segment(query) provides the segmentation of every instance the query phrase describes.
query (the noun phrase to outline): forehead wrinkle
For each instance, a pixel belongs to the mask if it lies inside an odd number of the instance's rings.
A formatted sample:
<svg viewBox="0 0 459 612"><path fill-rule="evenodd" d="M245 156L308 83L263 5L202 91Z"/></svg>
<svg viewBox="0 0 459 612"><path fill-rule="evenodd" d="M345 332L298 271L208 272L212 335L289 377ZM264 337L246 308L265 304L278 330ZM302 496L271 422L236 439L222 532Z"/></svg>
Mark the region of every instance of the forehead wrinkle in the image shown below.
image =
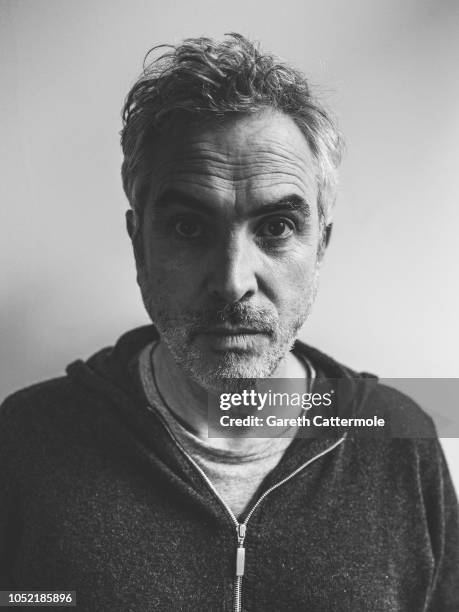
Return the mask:
<svg viewBox="0 0 459 612"><path fill-rule="evenodd" d="M209 202L214 201L225 206L230 206L234 204L236 198L234 184L231 180L215 178L207 175L198 175L194 174L193 177L185 176L166 177L162 180L159 180L156 186L156 198L170 187L176 188L197 198ZM208 180L204 180L206 176Z"/></svg>
<svg viewBox="0 0 459 612"><path fill-rule="evenodd" d="M172 177L185 176L189 174L200 177L213 177L223 180L249 180L258 178L263 179L263 175L281 175L297 177L302 182L303 177L308 179L315 175L315 171L300 159L293 161L290 157L277 154L264 154L265 159L259 159L254 152L235 160L212 158L205 159L201 156L190 158L164 161L157 166L157 174L164 177L168 175Z"/></svg>
<svg viewBox="0 0 459 612"><path fill-rule="evenodd" d="M295 143L284 143L280 140L267 137L264 142L257 145L256 143L250 146L249 153L253 153L277 157L275 156L281 157L289 161L298 163L301 165L308 164L308 162L314 163L315 161L314 157L306 141L298 146L291 146Z"/></svg>
<svg viewBox="0 0 459 612"><path fill-rule="evenodd" d="M254 163L245 163L243 160L235 169L235 176L238 178L255 179L258 177L262 180L264 176L292 177L305 185L310 181L315 183L316 175L316 171L315 167L311 167L300 160L293 160L287 157L280 159L278 154L268 156L266 154L264 159L259 159Z"/></svg>
<svg viewBox="0 0 459 612"><path fill-rule="evenodd" d="M226 161L225 156L212 151L207 152L204 156L201 151L189 155L188 151L185 151L180 154L171 158L161 158L157 160L156 166L156 170L160 172L175 172L179 168L185 171L189 168L195 171L195 168L202 169L204 163L218 166L225 165Z"/></svg>
<svg viewBox="0 0 459 612"><path fill-rule="evenodd" d="M275 169L271 166L266 169L266 164L260 163L249 167L243 164L244 172L230 172L214 167L212 173L201 165L192 169L185 168L181 165L174 168L172 172L159 173L155 187L156 197L170 187L180 187L194 196L209 201L214 200L216 204L226 206L248 207L254 201L261 203L265 200L272 200L273 196L281 198L290 192L303 196L311 202L315 199L316 180L310 180L306 172L300 173L281 164Z"/></svg>
<svg viewBox="0 0 459 612"><path fill-rule="evenodd" d="M173 175L166 176L157 181L158 191L162 191L166 187L170 185L186 185L192 188L202 188L210 191L215 190L223 192L242 191L248 192L255 191L260 187L277 188L285 190L289 187L294 187L302 192L308 192L310 186L306 183L295 173L289 173L283 170L260 173L256 172L247 174L243 177L231 177L214 175L210 175L206 172L195 172L191 175L179 172Z"/></svg>

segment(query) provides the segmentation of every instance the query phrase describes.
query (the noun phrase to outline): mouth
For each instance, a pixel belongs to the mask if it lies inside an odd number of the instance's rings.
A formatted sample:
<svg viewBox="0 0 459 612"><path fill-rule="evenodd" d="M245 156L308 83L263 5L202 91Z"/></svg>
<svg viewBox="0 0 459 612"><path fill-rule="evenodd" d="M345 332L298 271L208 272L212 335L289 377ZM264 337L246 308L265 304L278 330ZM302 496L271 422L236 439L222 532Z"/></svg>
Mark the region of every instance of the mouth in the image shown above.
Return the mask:
<svg viewBox="0 0 459 612"><path fill-rule="evenodd" d="M216 327L208 328L200 332L206 335L217 336L238 336L257 335L262 334L266 335L268 331L245 327L225 326L220 326Z"/></svg>
<svg viewBox="0 0 459 612"><path fill-rule="evenodd" d="M270 334L267 330L255 329L251 327L235 326L225 325L211 327L200 330L199 334L212 351L217 353L226 352L251 353L254 351L258 352L261 348L260 343L265 344Z"/></svg>

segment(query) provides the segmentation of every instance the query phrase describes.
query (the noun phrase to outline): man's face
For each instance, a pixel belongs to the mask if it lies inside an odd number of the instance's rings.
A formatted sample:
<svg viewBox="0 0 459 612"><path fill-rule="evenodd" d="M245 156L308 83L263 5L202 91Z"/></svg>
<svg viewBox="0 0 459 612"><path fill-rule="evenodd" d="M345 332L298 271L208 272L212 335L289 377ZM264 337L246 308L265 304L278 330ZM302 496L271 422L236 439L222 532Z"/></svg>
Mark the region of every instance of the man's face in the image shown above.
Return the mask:
<svg viewBox="0 0 459 612"><path fill-rule="evenodd" d="M219 391L224 387L223 378L261 378L270 376L290 349L299 329L308 316L316 292L320 236L317 204L316 167L309 147L299 128L289 117L271 110L256 115L240 117L219 125L194 126L173 135L164 136L156 146L152 159L151 187L141 223L137 255L138 279L146 308L169 354L186 375L208 391Z"/></svg>

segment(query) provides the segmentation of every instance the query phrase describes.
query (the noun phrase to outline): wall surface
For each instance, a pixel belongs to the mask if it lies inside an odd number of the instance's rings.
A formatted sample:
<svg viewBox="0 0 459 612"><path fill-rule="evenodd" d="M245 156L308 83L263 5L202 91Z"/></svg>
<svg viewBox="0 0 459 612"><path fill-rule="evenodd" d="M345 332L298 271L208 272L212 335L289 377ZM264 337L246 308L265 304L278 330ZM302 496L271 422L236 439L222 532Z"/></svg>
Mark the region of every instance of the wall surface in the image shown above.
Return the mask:
<svg viewBox="0 0 459 612"><path fill-rule="evenodd" d="M347 143L333 237L323 269L321 287L314 311L301 336L354 368L377 372L381 377L459 377L456 341L458 337L459 185L459 81L456 76L459 56L459 4L446 0L325 0L319 3L296 0L247 2L125 0L3 0L0 4L0 82L1 190L2 194L0 396L43 378L59 375L67 362L112 342L124 330L146 322L135 281L133 261L124 226L125 202L120 183L120 110L124 96L140 70L144 53L155 44L203 34L221 36L224 32L239 31L262 42L265 47L301 68L339 117ZM459 486L459 446L455 438L444 442L453 476Z"/></svg>

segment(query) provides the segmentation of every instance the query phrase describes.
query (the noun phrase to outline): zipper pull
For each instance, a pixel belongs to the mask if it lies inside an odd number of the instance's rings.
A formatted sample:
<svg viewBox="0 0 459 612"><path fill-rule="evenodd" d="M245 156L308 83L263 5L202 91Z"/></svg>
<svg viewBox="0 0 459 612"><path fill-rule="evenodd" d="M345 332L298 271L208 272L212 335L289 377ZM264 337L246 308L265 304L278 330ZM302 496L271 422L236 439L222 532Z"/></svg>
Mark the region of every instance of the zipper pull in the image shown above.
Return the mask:
<svg viewBox="0 0 459 612"><path fill-rule="evenodd" d="M241 578L244 574L245 566L245 549L243 545L245 537L246 529L246 524L238 524L238 544L236 560L236 576Z"/></svg>

